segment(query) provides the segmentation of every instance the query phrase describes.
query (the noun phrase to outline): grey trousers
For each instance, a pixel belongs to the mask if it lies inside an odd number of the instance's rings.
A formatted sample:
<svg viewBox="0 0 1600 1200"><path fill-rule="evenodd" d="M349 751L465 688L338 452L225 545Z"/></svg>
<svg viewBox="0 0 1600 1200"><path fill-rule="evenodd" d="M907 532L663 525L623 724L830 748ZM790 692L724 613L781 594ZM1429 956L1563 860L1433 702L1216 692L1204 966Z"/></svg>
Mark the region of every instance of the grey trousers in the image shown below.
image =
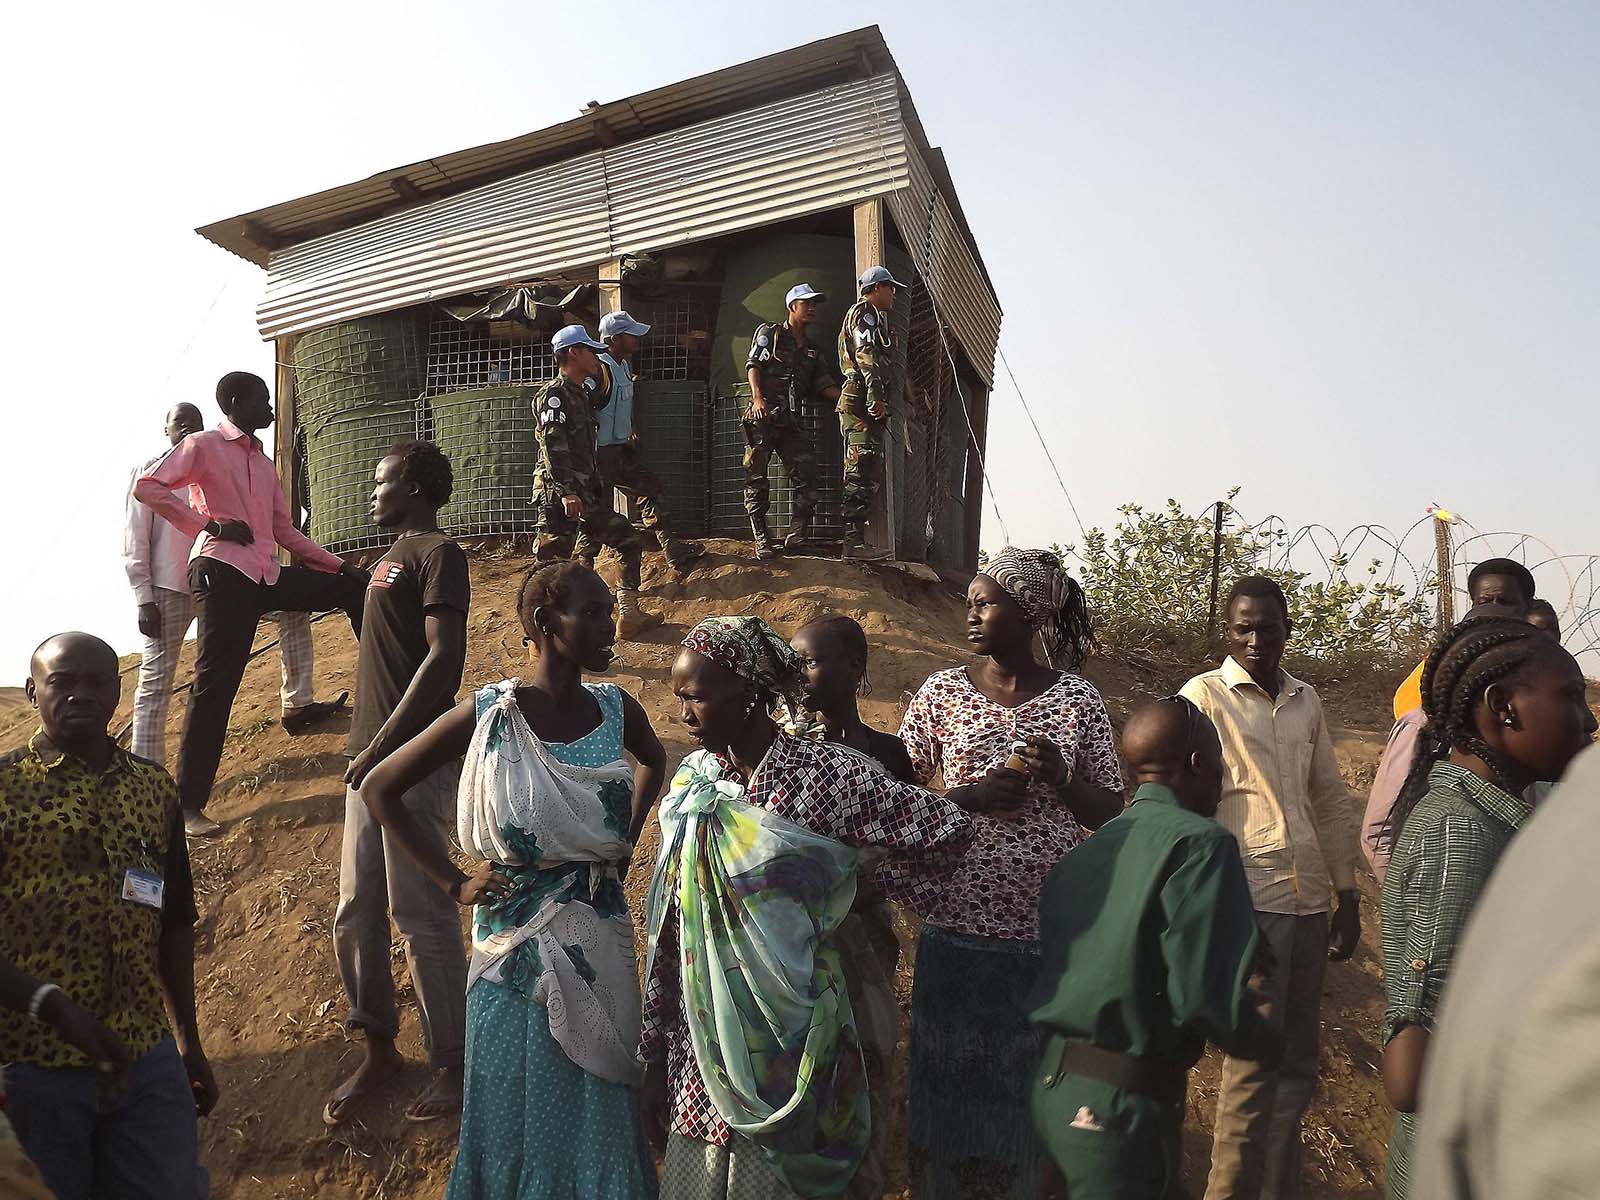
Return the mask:
<svg viewBox="0 0 1600 1200"><path fill-rule="evenodd" d="M145 638L134 701L131 748L134 755L165 765L165 728L179 656L187 631L193 621L193 602L189 593L159 588L154 591L162 622L160 635ZM285 712L313 703L313 647L309 613L275 612L266 614L265 619L275 621L279 630L279 652L282 663L281 703Z"/></svg>
<svg viewBox="0 0 1600 1200"><path fill-rule="evenodd" d="M169 1037L132 1064L126 1097L111 1111L99 1110L97 1073L89 1068L47 1069L15 1065L6 1068L5 1077L9 1109L20 1143L59 1200L203 1200L209 1193L208 1177L198 1158L198 1131L194 1096L174 1041Z"/></svg>
<svg viewBox="0 0 1600 1200"><path fill-rule="evenodd" d="M1321 1002L1329 939L1328 914L1302 916L1257 912L1258 927L1275 955L1277 966L1262 988L1270 1019L1283 1023L1286 1047L1279 1069L1268 1070L1253 1062L1225 1057L1219 1093L1210 1174L1204 1200L1289 1200L1298 1189L1301 1120L1314 1095L1318 1076Z"/></svg>
<svg viewBox="0 0 1600 1200"><path fill-rule="evenodd" d="M430 880L412 858L382 830L355 789L347 789L340 880L340 897L333 928L335 955L349 1004L348 1025L391 1040L398 1035L399 1018L390 963L390 916L402 940L416 996L424 1042L433 1067L461 1066L464 1057L467 965L461 935L459 906ZM446 765L405 794L404 801L423 829L443 847L448 846L454 823L459 764Z"/></svg>

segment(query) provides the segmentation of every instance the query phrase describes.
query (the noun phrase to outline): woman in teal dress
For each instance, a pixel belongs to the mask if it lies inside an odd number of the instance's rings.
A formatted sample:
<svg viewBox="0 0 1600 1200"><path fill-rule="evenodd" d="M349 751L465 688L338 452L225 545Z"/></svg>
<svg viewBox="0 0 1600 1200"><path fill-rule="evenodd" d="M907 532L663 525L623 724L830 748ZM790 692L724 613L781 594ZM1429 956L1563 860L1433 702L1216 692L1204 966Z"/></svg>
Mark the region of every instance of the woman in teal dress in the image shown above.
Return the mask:
<svg viewBox="0 0 1600 1200"><path fill-rule="evenodd" d="M473 956L469 972L465 1088L460 1142L446 1200L637 1200L658 1194L654 1166L638 1122L640 1008L632 924L620 880L638 833L662 787L666 755L639 703L613 684L584 684L581 673L607 669L615 636L613 597L597 573L575 562L537 567L522 582L517 610L536 660L529 676L483 687L372 771L361 792L374 814L437 884L463 905L474 905ZM465 874L417 832L400 798L408 788L446 762L464 756L457 829L462 847L481 862Z"/></svg>

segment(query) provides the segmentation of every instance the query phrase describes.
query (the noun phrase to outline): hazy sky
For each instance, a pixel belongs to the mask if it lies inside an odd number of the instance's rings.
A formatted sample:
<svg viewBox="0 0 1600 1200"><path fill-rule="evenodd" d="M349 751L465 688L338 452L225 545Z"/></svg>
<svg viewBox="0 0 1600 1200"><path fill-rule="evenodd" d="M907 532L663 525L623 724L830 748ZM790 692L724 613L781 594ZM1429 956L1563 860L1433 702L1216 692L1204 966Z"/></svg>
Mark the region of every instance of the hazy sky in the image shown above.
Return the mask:
<svg viewBox="0 0 1600 1200"><path fill-rule="evenodd" d="M1206 503L1242 483L1241 510L1342 529L1367 521L1405 528L1436 498L1484 528L1534 532L1564 553L1599 553L1600 159L1600 9L1591 4L910 4L491 5L287 3L25 6L11 18L13 52L1 86L9 120L5 334L11 393L0 462L15 507L7 528L9 577L0 583L0 682L20 682L30 648L48 632L80 626L136 650L135 607L120 566L121 509L130 470L159 449L164 408L187 398L216 420L210 388L226 369L271 370L252 320L264 273L195 236L194 226L429 156L543 127L603 102L877 20L935 142L943 147L1006 313L1002 343L1088 524L1109 523L1122 501ZM991 466L1012 540L1036 544L1078 535L1001 368L991 419ZM1001 541L989 510L984 543Z"/></svg>

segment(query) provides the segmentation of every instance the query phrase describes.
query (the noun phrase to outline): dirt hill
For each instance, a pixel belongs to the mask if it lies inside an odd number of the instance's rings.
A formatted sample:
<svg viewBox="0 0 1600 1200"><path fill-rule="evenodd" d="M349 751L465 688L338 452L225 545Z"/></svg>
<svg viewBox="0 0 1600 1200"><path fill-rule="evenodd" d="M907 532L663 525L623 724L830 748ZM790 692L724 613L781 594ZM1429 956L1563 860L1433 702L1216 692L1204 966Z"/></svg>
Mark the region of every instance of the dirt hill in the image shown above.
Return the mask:
<svg viewBox="0 0 1600 1200"><path fill-rule="evenodd" d="M192 847L201 912L196 973L201 1023L224 1097L202 1130L204 1156L219 1200L295 1197L437 1200L455 1147L453 1125L407 1125L399 1110L424 1079L419 1065L387 1109L372 1109L362 1123L329 1132L318 1117L327 1092L356 1062L360 1047L342 1029L344 1002L334 966L330 927L336 901L343 806L344 720L314 735L290 740L278 724L278 658L271 650L252 660L232 715L229 740L210 812L227 827L222 838ZM691 749L677 729L667 676L680 637L704 615L756 613L786 633L823 611L845 612L860 621L873 641L873 695L862 705L869 722L892 729L908 696L932 671L971 659L962 640L963 603L957 590L932 578L895 569L798 558L770 567L736 557L737 545L718 543L706 566L677 583L651 555L645 576L646 604L664 613L668 623L642 643L623 644L610 676L640 698L672 756ZM1321 1088L1307 1127L1306 1196L1370 1197L1378 1187L1390 1116L1379 1089L1377 1032L1382 1005L1375 898L1368 878L1363 947L1352 962L1329 968ZM506 552L475 557L466 680L473 686L515 674L525 657L513 602L526 559ZM1354 793L1364 795L1389 727L1383 684L1327 693L1341 765ZM1099 658L1086 672L1102 690L1116 720L1144 699L1173 691L1196 665ZM342 617L315 623L318 695L353 687L356 646ZM1192 1088L1185 1173L1197 1194L1206 1168L1217 1070L1208 1058ZM0 709L0 747L18 744L32 728L27 711ZM629 890L638 908L655 848L649 832L635 859ZM400 1048L420 1063L416 1018L406 1013ZM169 760L175 761L184 698L177 698L169 726ZM134 662L126 661L122 723L131 704ZM395 977L409 1006L409 983L396 947ZM910 997L909 952L899 981L902 1003ZM179 681L191 676L193 643L185 648ZM909 950L916 929L909 919L901 928ZM904 1092L892 1119L903 1128Z"/></svg>

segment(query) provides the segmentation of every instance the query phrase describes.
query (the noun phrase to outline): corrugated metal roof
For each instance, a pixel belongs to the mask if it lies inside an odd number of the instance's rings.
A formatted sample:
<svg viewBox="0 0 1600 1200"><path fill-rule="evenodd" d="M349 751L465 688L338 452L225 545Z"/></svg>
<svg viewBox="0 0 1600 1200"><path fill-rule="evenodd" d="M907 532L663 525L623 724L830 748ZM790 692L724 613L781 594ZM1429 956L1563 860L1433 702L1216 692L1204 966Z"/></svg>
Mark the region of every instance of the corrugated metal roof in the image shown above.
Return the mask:
<svg viewBox="0 0 1600 1200"><path fill-rule="evenodd" d="M911 164L896 75L885 73L734 113L485 184L470 191L307 241L271 255L267 288L257 314L264 338L616 257L697 241L834 208L908 187Z"/></svg>
<svg viewBox="0 0 1600 1200"><path fill-rule="evenodd" d="M593 264L620 253L659 249L883 195L945 318L985 382L990 383L1001 310L942 156L928 141L879 28L870 26L593 108L574 120L526 135L444 155L210 225L197 231L216 244L271 270L258 317L264 337L540 273ZM743 137L770 112L809 113L816 136L770 148L773 158L754 183ZM867 107L835 113L810 101L855 96L870 82ZM862 114L868 115L872 138L862 142Z"/></svg>
<svg viewBox="0 0 1600 1200"><path fill-rule="evenodd" d="M201 227L197 232L221 247L265 267L272 251L502 177L608 145L621 145L670 129L824 86L894 69L894 62L877 26L870 26L602 105L573 120L511 139L450 153ZM902 88L904 118L916 143L926 146L925 135Z"/></svg>

